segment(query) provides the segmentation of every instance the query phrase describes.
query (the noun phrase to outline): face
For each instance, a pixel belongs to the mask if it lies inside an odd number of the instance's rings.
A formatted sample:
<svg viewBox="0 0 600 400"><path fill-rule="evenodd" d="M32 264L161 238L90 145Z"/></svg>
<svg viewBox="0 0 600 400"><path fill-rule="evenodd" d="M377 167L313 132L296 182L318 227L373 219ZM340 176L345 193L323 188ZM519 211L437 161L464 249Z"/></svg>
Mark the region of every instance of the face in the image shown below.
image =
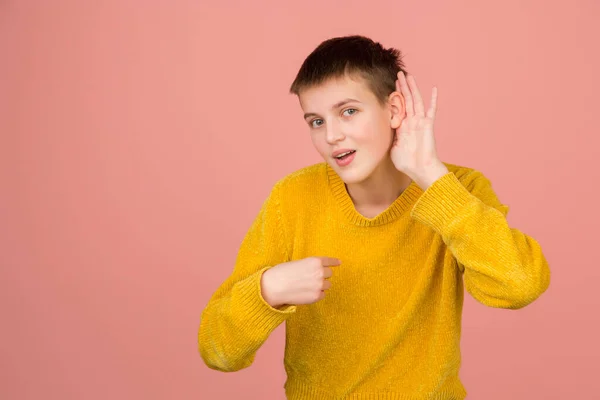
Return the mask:
<svg viewBox="0 0 600 400"><path fill-rule="evenodd" d="M339 79L331 79L318 86L306 89L300 92L299 99L314 147L327 163L335 170L345 183L359 183L368 179L372 174L386 165L390 165L389 152L393 142L395 129L399 127L404 113L404 104L402 96L397 92L393 92L388 98L386 104L381 105L364 80L358 77L351 78L347 76ZM353 151L353 153L341 159L336 158L335 154L341 151Z"/></svg>

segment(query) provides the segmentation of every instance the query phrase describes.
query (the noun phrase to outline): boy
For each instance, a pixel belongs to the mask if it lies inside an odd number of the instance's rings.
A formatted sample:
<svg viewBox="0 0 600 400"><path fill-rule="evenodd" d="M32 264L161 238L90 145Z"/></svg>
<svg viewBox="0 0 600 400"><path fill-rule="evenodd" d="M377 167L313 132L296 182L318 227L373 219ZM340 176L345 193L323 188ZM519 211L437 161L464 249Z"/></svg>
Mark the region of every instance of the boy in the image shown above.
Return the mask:
<svg viewBox="0 0 600 400"><path fill-rule="evenodd" d="M298 96L314 147L326 161L291 173L276 183L241 244L233 272L217 290L202 313L199 331L199 352L210 369L236 371L252 365L256 352L279 323L286 322L285 366L287 377L284 387L288 399L464 399L467 393L459 378L461 356L459 348L464 287L477 301L494 308L519 309L535 301L549 286L550 270L538 242L506 223L507 207L498 200L488 179L477 170L440 161L436 154L433 128L438 92L434 87L430 107L426 111L414 78L407 75L399 52L361 36L332 38L320 44L305 60L290 90Z"/></svg>

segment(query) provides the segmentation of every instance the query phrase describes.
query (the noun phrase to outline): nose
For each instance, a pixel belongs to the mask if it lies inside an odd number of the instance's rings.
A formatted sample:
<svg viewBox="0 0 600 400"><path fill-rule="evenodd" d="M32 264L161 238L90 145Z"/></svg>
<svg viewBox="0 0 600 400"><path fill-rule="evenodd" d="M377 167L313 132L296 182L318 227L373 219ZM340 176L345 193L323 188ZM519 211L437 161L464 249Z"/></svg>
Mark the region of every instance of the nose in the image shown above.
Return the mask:
<svg viewBox="0 0 600 400"><path fill-rule="evenodd" d="M344 138L342 131L338 125L334 122L331 122L327 124L326 129L326 140L328 144L334 144Z"/></svg>

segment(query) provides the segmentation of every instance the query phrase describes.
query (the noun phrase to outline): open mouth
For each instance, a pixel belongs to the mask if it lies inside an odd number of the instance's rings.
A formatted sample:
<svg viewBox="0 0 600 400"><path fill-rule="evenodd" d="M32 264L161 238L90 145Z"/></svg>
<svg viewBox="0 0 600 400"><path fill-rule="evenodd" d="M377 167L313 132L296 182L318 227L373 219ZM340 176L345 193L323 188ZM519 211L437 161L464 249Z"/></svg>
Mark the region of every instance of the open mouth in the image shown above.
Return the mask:
<svg viewBox="0 0 600 400"><path fill-rule="evenodd" d="M351 150L351 151L346 152L339 155L335 157L335 158L339 160L343 160L347 158L351 155L355 153L355 150Z"/></svg>

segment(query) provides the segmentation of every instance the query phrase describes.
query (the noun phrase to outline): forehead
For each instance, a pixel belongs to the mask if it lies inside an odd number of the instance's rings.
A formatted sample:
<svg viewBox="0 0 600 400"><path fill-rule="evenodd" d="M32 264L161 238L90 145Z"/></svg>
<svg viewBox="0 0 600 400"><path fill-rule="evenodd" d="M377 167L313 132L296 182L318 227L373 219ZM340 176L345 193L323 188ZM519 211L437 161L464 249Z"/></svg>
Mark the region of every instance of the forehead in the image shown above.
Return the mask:
<svg viewBox="0 0 600 400"><path fill-rule="evenodd" d="M364 79L359 77L352 77L345 75L346 76L335 78L331 78L320 84L303 90L299 94L299 98L300 104L303 110L309 112L322 112L327 111L335 104L344 99L349 98L355 99L366 104L377 100Z"/></svg>

